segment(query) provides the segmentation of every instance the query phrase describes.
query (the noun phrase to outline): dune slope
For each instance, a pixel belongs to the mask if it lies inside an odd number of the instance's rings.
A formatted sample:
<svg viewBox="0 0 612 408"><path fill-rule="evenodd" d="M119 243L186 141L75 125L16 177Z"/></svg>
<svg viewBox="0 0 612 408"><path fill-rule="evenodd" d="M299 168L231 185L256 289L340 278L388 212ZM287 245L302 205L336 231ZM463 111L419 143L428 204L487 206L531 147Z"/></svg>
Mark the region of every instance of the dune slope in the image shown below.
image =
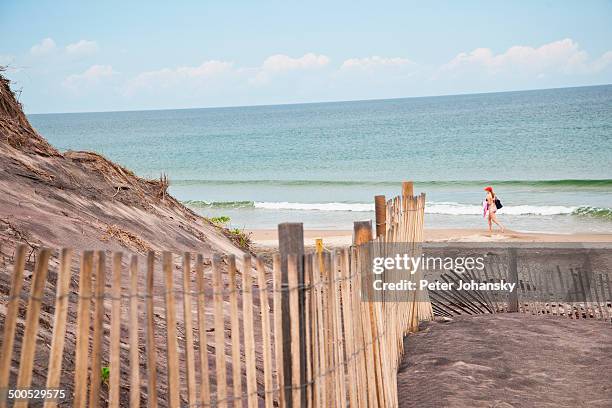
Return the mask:
<svg viewBox="0 0 612 408"><path fill-rule="evenodd" d="M31 279L38 249L45 247L54 249L43 297L37 348L34 366L33 386L44 387L51 339L58 265L58 248L69 247L75 250L72 266L71 294L63 364L62 388L72 391L74 363L79 256L85 250L123 251L123 287L127 285L127 266L133 253L141 259L140 288L144 286L144 255L150 250L156 251L157 266L155 286L155 315L160 317L156 324L156 335L160 349L158 362L159 394L163 400L166 389L165 333L162 317L165 313L163 297L165 289L159 268L161 251L171 251L177 254L187 251L201 253L208 259L215 253L237 256L239 266L243 254L251 249L239 247L238 237L195 213L167 194L168 180L147 180L93 152L59 152L32 128L9 86L9 81L0 74L0 334L3 330L16 246L20 244L26 245L28 252L23 290L20 295L20 302L10 384L15 384L24 329L24 321ZM128 370L128 328L125 320L122 324L122 406L127 404ZM108 365L108 349L109 327L105 321L102 365ZM182 296L177 294L178 329L181 333L185 329L182 320ZM181 280L180 259L177 255L175 259L175 286L179 287ZM110 289L109 253L107 257L106 292ZM205 281L210 288L210 263L206 262ZM106 316L110 316L110 300L105 302ZM180 352L180 366L184 367L184 352ZM212 326L212 312L209 308L206 312ZM122 308L127 316L127 305L124 301ZM208 348L213 346L210 335ZM103 400L108 396L103 388ZM146 401L146 390L142 398Z"/></svg>
<svg viewBox="0 0 612 408"><path fill-rule="evenodd" d="M54 148L32 128L11 91L7 80L0 76L0 238L4 255L15 242L25 243L34 248L45 246L56 248L66 246L75 248L125 250L142 253L147 250L198 251L207 255L215 251L240 255L243 251L233 243L231 234L197 215L166 193L167 183L164 179L146 180L138 177L128 170L93 152L60 152Z"/></svg>

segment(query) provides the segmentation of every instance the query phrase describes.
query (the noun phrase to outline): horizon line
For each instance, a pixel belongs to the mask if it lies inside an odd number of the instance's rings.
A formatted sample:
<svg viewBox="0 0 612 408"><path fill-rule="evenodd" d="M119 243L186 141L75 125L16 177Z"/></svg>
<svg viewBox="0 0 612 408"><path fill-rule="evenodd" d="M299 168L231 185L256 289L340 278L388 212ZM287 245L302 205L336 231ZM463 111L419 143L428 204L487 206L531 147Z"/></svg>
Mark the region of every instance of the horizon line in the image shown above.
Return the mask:
<svg viewBox="0 0 612 408"><path fill-rule="evenodd" d="M212 106L198 107L176 108L135 109L117 110L87 111L57 112L48 112L26 113L27 116L32 115L48 115L71 114L104 113L150 112L155 111L188 110L219 109L253 108L260 107L291 106L323 104L346 103L367 102L397 100L427 98L480 95L500 94L511 93L540 91L553 90L596 87L612 86L612 83L602 83L604 84L586 85L568 86L545 88L538 88L514 90L497 91L448 94L427 95L384 98L376 98L354 99L325 101L307 102L292 102L273 104L267 103L248 105L232 105Z"/></svg>

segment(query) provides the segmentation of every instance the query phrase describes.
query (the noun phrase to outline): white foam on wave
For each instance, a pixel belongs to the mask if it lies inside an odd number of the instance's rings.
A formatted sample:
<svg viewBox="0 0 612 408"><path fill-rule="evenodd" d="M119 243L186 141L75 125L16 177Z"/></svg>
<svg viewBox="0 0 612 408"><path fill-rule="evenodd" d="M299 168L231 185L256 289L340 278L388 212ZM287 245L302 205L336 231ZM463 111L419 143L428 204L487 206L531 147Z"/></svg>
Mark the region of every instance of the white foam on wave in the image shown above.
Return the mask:
<svg viewBox="0 0 612 408"><path fill-rule="evenodd" d="M277 210L325 211L364 212L369 212L374 211L374 205L367 203L343 203L339 202L323 203L276 202L255 202L253 207L262 209ZM519 205L517 206L505 206L499 210L500 213L512 215L539 215L541 216L570 214L579 207L559 206L547 206ZM425 212L429 214L458 215L483 215L483 210L481 205L474 205L451 202L427 202Z"/></svg>
<svg viewBox="0 0 612 408"><path fill-rule="evenodd" d="M282 210L294 210L317 211L346 211L363 212L374 211L374 204L356 203L340 203L336 202L328 203L307 203L285 202L255 202L254 204L255 208Z"/></svg>
<svg viewBox="0 0 612 408"><path fill-rule="evenodd" d="M579 207L559 206L545 206L523 205L517 206L505 206L499 210L499 214L518 215L537 215L542 216L571 214ZM425 212L431 214L464 215L483 215L483 210L482 205L472 205L456 203L440 203L432 202L426 204Z"/></svg>

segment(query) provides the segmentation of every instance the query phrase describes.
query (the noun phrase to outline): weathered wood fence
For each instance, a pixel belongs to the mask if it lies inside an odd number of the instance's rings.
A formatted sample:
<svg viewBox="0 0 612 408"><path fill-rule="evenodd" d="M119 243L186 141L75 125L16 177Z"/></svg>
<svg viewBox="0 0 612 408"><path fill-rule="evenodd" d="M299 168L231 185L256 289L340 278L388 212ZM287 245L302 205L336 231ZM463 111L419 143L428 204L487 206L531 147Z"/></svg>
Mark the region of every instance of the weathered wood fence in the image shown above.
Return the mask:
<svg viewBox="0 0 612 408"><path fill-rule="evenodd" d="M415 198L406 184L402 195L384 204L385 219L373 240L371 222L355 222L354 246L336 251L304 254L301 224L279 225L280 253L274 255L271 269L261 258L245 255L242 259L214 255L211 259L185 252L179 261L173 253L131 255L127 262L121 252L85 251L78 256L79 268L72 267L77 255L70 249L61 249L59 256L49 249L39 250L32 275L26 272L26 249L22 246L16 249L9 292L3 294L4 319L0 360L0 389L37 387L60 388L69 392L65 400L46 400L45 407L156 406L236 406L397 407L396 373L402 356L404 335L417 328L419 321L433 317L427 294L419 291L400 302L362 302L362 286L369 278L371 266L361 253L365 243L381 245L385 242L421 242L423 235L424 194ZM41 337L39 325L53 331L50 338ZM29 401L20 400L14 406L26 407ZM57 273L49 273L50 263L57 266ZM0 406L6 406L8 400L1 398Z"/></svg>
<svg viewBox="0 0 612 408"><path fill-rule="evenodd" d="M572 319L597 319L612 322L612 286L609 274L577 268L569 268L562 270L558 265L555 269L536 274L528 272L520 276L519 287L519 308L521 312L539 315L561 316Z"/></svg>
<svg viewBox="0 0 612 408"><path fill-rule="evenodd" d="M598 249L580 248L584 245L561 244L557 247L549 244L530 244L517 247L502 247L500 251L506 254L496 262L491 262L482 270L471 269L460 273L452 270L439 275L439 281L456 283L461 280L473 280L479 283L498 283L502 281L516 283L516 289L510 293L506 291L476 291L454 290L430 291L431 304L436 315L449 317L453 315L510 312L519 312L540 315L560 316L572 319L595 319L612 322L612 288L609 263L606 268L600 265L610 261L610 248ZM599 259L599 267L591 265L591 259L599 257L604 259Z"/></svg>

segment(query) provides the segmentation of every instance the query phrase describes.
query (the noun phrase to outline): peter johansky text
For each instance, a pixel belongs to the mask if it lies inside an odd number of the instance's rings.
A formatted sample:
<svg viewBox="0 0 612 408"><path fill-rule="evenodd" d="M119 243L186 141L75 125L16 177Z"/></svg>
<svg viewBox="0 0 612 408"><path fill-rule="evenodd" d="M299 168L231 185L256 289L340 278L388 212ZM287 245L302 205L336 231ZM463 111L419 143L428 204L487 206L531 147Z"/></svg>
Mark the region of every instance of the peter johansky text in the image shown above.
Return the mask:
<svg viewBox="0 0 612 408"><path fill-rule="evenodd" d="M402 280L395 282L385 282L381 279L375 279L373 282L373 289L377 291L410 291L418 289L422 290L426 289L436 291L442 290L446 291L451 290L464 290L468 291L472 290L489 291L505 291L512 292L517 284L502 280L499 282L491 282L485 283L472 280L466 281L461 280L458 282L443 282L437 281L429 282L428 280L422 279L417 282L409 280Z"/></svg>

